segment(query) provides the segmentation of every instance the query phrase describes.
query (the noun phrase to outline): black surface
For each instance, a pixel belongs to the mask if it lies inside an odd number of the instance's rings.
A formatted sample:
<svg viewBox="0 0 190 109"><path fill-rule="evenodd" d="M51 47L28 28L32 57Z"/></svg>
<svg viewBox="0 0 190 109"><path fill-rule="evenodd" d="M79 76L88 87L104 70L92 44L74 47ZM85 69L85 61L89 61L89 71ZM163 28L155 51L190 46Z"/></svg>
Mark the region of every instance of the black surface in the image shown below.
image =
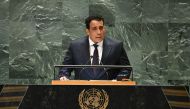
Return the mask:
<svg viewBox="0 0 190 109"><path fill-rule="evenodd" d="M170 109L168 104L161 90L161 87L141 86L38 86L32 85L34 86L29 86L29 88L25 97L19 108L20 109L80 109L79 102L78 104L78 99L79 95L82 90L87 90L91 88L95 88L101 90L105 90L109 96L109 103L107 109Z"/></svg>
<svg viewBox="0 0 190 109"><path fill-rule="evenodd" d="M190 98L187 96L167 96L167 99L170 101L176 101L185 102L190 101Z"/></svg>
<svg viewBox="0 0 190 109"><path fill-rule="evenodd" d="M0 93L2 91L3 85L0 85Z"/></svg>
<svg viewBox="0 0 190 109"><path fill-rule="evenodd" d="M18 96L22 96L26 93L24 92L11 92L7 93L1 93L0 97L1 95L1 97L5 97Z"/></svg>

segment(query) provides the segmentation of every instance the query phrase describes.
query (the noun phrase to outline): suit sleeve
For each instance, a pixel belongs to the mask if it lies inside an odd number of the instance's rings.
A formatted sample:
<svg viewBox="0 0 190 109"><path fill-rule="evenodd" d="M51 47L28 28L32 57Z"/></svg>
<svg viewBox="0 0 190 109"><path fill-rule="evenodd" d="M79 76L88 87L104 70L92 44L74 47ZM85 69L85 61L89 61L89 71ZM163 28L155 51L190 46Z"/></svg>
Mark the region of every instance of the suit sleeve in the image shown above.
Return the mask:
<svg viewBox="0 0 190 109"><path fill-rule="evenodd" d="M65 56L64 60L62 64L65 65L73 65L73 61L72 48L72 43L71 43L65 55ZM64 67L65 68L60 68L59 73L59 78L63 76L70 77L71 73L73 69L72 68L68 68Z"/></svg>

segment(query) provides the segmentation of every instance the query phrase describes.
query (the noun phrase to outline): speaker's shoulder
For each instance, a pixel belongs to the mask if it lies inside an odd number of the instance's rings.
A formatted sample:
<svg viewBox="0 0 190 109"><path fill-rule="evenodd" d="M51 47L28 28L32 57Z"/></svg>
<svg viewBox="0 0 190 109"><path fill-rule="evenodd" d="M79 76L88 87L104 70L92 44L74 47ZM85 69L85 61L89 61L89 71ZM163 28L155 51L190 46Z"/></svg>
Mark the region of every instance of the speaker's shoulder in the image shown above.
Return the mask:
<svg viewBox="0 0 190 109"><path fill-rule="evenodd" d="M122 41L108 37L106 37L105 40L106 42L112 45L112 44L114 45L117 44L115 45L119 44L122 44Z"/></svg>

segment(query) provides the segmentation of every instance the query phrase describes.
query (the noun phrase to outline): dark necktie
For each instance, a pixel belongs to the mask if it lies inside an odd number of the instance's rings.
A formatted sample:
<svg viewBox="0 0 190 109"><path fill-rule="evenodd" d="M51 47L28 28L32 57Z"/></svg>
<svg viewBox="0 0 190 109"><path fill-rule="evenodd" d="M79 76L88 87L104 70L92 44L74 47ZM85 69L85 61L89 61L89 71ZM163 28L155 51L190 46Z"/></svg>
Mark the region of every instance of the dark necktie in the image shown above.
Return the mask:
<svg viewBox="0 0 190 109"><path fill-rule="evenodd" d="M94 48L93 58L92 65L99 65L99 60L98 51L97 47L99 46L97 44L93 44L93 45L95 49ZM95 76L96 75L98 74L98 68L93 68L93 72Z"/></svg>
<svg viewBox="0 0 190 109"><path fill-rule="evenodd" d="M99 46L97 44L93 44L93 45L95 49L94 48L93 58L92 65L99 65L99 60L98 51L97 47Z"/></svg>

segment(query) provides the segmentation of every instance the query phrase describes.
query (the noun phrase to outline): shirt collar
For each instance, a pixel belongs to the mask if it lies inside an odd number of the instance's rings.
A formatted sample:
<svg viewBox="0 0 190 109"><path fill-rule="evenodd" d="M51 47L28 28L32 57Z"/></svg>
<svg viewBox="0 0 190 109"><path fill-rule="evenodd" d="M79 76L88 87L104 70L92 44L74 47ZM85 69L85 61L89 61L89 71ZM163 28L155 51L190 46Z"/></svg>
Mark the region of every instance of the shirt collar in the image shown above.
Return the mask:
<svg viewBox="0 0 190 109"><path fill-rule="evenodd" d="M96 44L90 39L90 35L89 37L89 45L92 46L94 45L92 44ZM103 39L101 42L97 43L98 46L102 47L103 45Z"/></svg>

